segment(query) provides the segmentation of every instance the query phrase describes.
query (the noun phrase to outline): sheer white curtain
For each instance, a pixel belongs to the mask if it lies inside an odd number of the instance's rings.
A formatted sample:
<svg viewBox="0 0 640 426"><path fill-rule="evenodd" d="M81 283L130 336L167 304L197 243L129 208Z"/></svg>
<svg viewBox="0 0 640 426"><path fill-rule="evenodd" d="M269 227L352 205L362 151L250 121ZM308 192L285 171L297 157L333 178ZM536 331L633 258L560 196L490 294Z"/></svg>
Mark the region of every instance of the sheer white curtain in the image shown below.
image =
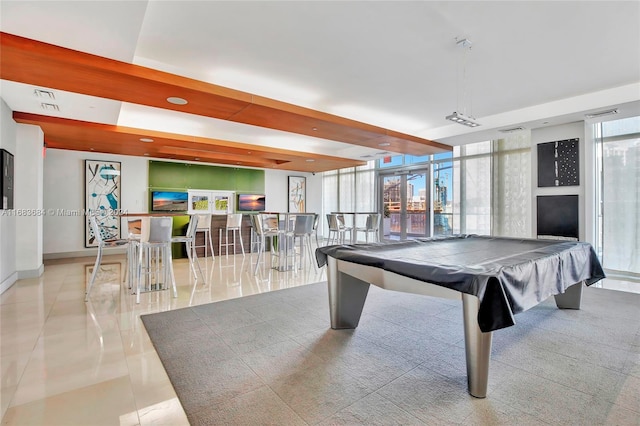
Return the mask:
<svg viewBox="0 0 640 426"><path fill-rule="evenodd" d="M526 237L530 236L531 211L531 163L530 132L523 132L508 138L465 145L454 148L454 233L470 233L501 236Z"/></svg>
<svg viewBox="0 0 640 426"><path fill-rule="evenodd" d="M626 273L640 274L640 116L596 124L594 128L598 149L601 170L599 186L602 217L599 223L600 228L602 261L605 268Z"/></svg>
<svg viewBox="0 0 640 426"><path fill-rule="evenodd" d="M454 233L478 234L487 235L491 234L491 141L487 141L454 148L454 156L459 158L454 159L454 185L457 189L454 193Z"/></svg>
<svg viewBox="0 0 640 426"><path fill-rule="evenodd" d="M493 141L492 169L493 173L492 198L492 235L499 236L522 237L531 237L531 145L529 132L521 132L508 138Z"/></svg>
<svg viewBox="0 0 640 426"><path fill-rule="evenodd" d="M375 182L375 162L371 161L364 166L344 169L323 173L323 205L322 230L327 230L326 214L336 211L354 212L368 212L377 211L375 191L376 187ZM323 231L323 236L327 233Z"/></svg>

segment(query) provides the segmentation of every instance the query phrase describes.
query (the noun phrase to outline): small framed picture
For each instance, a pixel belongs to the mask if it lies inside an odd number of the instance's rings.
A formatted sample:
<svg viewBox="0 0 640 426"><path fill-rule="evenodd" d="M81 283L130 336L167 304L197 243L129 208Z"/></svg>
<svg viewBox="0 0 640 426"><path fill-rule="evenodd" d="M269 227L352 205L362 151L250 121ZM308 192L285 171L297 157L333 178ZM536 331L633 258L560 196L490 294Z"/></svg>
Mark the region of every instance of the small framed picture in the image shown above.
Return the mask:
<svg viewBox="0 0 640 426"><path fill-rule="evenodd" d="M288 176L288 211L295 213L302 213L306 212L306 178L298 176Z"/></svg>

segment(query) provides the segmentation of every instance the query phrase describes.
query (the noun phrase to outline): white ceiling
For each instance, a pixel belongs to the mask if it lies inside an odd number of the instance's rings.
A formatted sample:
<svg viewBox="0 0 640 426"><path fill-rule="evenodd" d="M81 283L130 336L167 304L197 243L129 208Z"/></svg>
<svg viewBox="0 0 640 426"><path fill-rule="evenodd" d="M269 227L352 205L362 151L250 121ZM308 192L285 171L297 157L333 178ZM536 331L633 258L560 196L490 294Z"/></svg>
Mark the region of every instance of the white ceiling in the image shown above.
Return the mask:
<svg viewBox="0 0 640 426"><path fill-rule="evenodd" d="M306 1L4 1L0 2L0 30L13 34L230 87L452 145L483 140L499 135L498 129L520 125L531 128L585 119L583 113L618 106L624 115L640 114L640 2L636 1L498 1L494 2ZM352 158L376 152L366 148L196 116L57 91L61 111L56 116L259 144ZM1 95L12 110L46 115L32 95L32 86L2 81ZM483 125L475 130L445 120L445 116L463 108ZM460 61L465 51L456 45L456 38L468 38L473 44L464 67ZM465 69L466 80L458 76Z"/></svg>

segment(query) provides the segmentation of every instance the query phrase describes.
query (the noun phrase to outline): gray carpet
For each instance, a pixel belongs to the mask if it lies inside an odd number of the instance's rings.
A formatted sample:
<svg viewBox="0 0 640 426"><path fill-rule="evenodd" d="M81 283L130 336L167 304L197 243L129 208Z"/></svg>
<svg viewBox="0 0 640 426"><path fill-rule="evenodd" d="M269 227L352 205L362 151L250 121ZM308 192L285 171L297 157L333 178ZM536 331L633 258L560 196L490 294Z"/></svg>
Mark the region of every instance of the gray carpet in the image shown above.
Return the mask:
<svg viewBox="0 0 640 426"><path fill-rule="evenodd" d="M497 425L573 424L578 425L640 425L640 295L586 287L581 310L557 310L553 298L516 317L517 326L495 332L487 399L475 399L467 393L461 302L387 291L372 286L358 329L337 331L329 329L328 296L325 282L141 317L192 425L337 425Z"/></svg>

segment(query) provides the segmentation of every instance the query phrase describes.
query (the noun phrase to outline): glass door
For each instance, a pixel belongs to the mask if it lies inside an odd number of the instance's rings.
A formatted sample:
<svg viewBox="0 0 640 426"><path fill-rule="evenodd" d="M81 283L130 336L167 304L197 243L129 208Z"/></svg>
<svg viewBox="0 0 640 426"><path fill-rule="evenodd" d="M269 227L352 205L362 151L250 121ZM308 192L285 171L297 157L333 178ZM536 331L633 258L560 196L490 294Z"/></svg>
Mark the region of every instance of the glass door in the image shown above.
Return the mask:
<svg viewBox="0 0 640 426"><path fill-rule="evenodd" d="M429 207L430 203L429 184L429 172L420 170L398 174L389 174L381 175L380 182L383 217L382 223L383 233L383 238L389 240L404 240L413 238L426 237L430 235L430 227Z"/></svg>

